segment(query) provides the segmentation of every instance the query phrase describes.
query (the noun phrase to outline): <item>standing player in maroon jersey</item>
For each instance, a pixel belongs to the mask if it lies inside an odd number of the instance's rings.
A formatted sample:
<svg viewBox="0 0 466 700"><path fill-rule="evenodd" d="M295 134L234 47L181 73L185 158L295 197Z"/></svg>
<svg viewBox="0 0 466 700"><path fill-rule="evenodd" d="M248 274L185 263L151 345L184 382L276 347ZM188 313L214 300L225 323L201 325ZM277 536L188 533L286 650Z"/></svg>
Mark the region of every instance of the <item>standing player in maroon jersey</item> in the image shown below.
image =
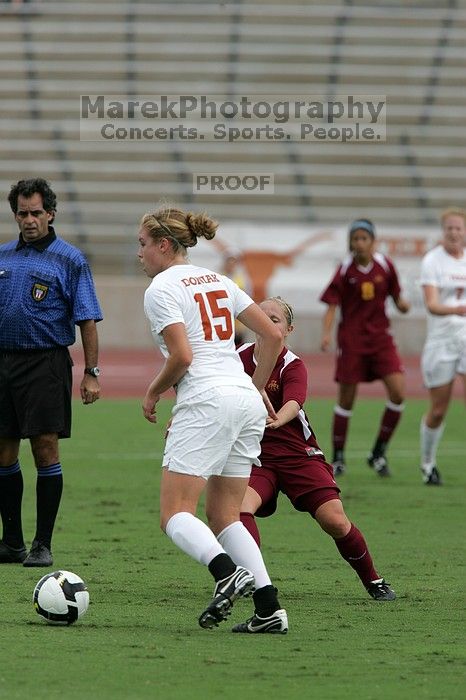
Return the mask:
<svg viewBox="0 0 466 700"><path fill-rule="evenodd" d="M387 392L387 401L376 440L368 457L368 464L382 477L390 475L385 454L388 443L400 419L404 406L404 382L403 367L390 331L390 325L385 308L386 299L391 296L400 313L408 313L410 304L402 298L397 272L391 260L375 251L375 229L373 223L365 218L352 222L349 231L349 256L338 268L332 280L319 299L329 305L323 319L322 350L328 351L337 307L341 309L337 338L337 354L335 380L339 385L338 403L334 409L332 430L334 475L342 474L346 468L344 454L347 432L359 382L369 382L379 379L383 381Z"/></svg>
<svg viewBox="0 0 466 700"><path fill-rule="evenodd" d="M395 593L375 569L365 539L357 527L346 516L339 495L340 490L334 479L332 466L326 462L303 408L307 392L307 370L302 360L284 345L285 339L293 330L293 313L291 308L281 297L271 297L259 305L282 332L283 346L271 375L266 385L266 391L276 413L276 418L267 417L265 431L261 442L260 467L253 466L248 487L241 506L241 521L260 546L260 536L254 516L265 517L273 514L276 509L279 492L283 492L298 511L308 512L333 539L341 555L356 572L372 598L379 601L389 601L395 599ZM234 627L233 632L279 632L279 619L275 630L273 615L268 618L261 618L256 612L251 619ZM256 337L256 344L244 344L238 350L246 372L252 377L257 363L256 358L261 343Z"/></svg>

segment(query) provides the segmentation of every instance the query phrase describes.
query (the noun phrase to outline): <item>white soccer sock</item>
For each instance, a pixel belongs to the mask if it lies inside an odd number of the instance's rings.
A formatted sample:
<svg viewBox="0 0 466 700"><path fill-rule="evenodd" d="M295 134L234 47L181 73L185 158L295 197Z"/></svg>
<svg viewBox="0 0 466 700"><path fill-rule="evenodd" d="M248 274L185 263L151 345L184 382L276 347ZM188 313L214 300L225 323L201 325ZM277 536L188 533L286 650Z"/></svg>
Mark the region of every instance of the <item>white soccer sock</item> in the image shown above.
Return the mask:
<svg viewBox="0 0 466 700"><path fill-rule="evenodd" d="M235 563L244 567L253 573L255 578L255 585L257 590L267 585L271 585L271 581L264 563L260 550L255 541L248 531L240 521L236 521L222 530L217 537L218 540Z"/></svg>
<svg viewBox="0 0 466 700"><path fill-rule="evenodd" d="M404 403L398 404L394 403L387 399L386 404L386 408L396 412L400 412L400 413L404 411L405 405Z"/></svg>
<svg viewBox="0 0 466 700"><path fill-rule="evenodd" d="M187 512L179 512L172 516L167 523L165 531L172 541L184 552L203 565L208 565L213 558L219 554L226 553L213 533L205 523L195 516Z"/></svg>
<svg viewBox="0 0 466 700"><path fill-rule="evenodd" d="M349 418L351 418L353 414L352 410L347 410L342 408L340 405L336 404L333 409L334 414L344 417Z"/></svg>
<svg viewBox="0 0 466 700"><path fill-rule="evenodd" d="M437 428L431 428L426 425L425 418L422 418L420 425L420 438L421 460L422 468L427 468L429 471L436 463L437 448L444 431L445 423L443 423Z"/></svg>

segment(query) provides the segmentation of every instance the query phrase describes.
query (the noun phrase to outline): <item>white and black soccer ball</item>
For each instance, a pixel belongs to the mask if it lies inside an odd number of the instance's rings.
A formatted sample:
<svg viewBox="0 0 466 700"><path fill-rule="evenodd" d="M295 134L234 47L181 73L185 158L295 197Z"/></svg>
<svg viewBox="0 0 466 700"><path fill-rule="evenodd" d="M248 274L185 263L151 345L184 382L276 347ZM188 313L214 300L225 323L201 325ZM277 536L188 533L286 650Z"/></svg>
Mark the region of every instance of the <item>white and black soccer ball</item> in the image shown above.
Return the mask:
<svg viewBox="0 0 466 700"><path fill-rule="evenodd" d="M77 575L69 571L61 570L47 574L40 579L36 585L33 594L33 603L37 613L43 617L49 624L60 625L71 625L87 611L89 603L89 595L87 587L83 580Z"/></svg>

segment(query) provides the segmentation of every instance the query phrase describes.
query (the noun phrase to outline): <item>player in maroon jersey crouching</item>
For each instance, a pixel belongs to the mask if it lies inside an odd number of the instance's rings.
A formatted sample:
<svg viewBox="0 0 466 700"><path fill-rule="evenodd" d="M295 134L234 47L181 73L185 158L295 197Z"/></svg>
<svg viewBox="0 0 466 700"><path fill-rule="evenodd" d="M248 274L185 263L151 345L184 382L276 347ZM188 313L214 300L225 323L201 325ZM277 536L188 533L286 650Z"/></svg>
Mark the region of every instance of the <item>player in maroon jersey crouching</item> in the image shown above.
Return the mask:
<svg viewBox="0 0 466 700"><path fill-rule="evenodd" d="M279 491L287 495L296 510L310 513L317 521L323 530L333 538L341 555L356 572L372 598L379 601L390 601L397 597L389 585L376 571L363 535L345 514L331 465L327 463L303 408L307 392L307 370L302 360L284 345L266 387L266 391L276 413L276 420L268 416L264 435L261 442L260 467L253 467L241 508L241 520L259 545L260 535L254 516L267 517L275 512ZM260 307L281 330L284 342L293 329L293 313L289 304L279 297L272 297L261 303ZM280 632L280 620L275 620L273 614L268 618L261 618L256 612L251 619L234 627L234 632ZM256 357L260 344L244 344L238 350L246 372L252 376L256 365Z"/></svg>
<svg viewBox="0 0 466 700"><path fill-rule="evenodd" d="M332 429L333 453L332 463L335 476L344 473L346 466L344 454L347 433L359 382L371 382L378 379L383 381L387 394L387 401L375 442L367 460L369 465L382 478L390 475L386 454L387 446L400 419L404 406L404 377L402 364L390 330L390 325L385 308L386 299L391 296L400 313L408 313L410 304L402 298L397 272L391 260L380 253L375 252L375 228L372 222L366 219L359 219L352 223L349 230L349 255L338 268L333 278L319 299L329 306L324 315L321 348L325 352L329 349L336 308L340 308L340 319L338 327L335 380L339 386L338 402L334 409Z"/></svg>

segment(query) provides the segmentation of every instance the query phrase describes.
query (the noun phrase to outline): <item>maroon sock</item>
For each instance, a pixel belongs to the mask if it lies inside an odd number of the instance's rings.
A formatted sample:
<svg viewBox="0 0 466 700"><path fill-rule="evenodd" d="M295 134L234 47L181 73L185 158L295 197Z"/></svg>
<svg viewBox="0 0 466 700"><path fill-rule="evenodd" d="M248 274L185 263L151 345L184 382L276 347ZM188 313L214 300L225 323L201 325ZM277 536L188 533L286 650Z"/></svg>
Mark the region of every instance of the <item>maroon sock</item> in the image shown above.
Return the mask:
<svg viewBox="0 0 466 700"><path fill-rule="evenodd" d="M355 525L351 523L351 528L348 534L342 538L335 539L335 543L341 555L357 573L366 588L371 582L380 578L377 573L374 567L373 562L363 535Z"/></svg>
<svg viewBox="0 0 466 700"><path fill-rule="evenodd" d="M349 422L351 415L351 411L346 411L342 414L343 410L338 405L334 408L332 428L332 442L334 451L339 450L343 450L345 446Z"/></svg>
<svg viewBox="0 0 466 700"><path fill-rule="evenodd" d="M387 443L390 439L396 428L401 417L403 408L403 404L401 404L398 410L394 408L395 404L387 404L384 413L382 417L377 441L381 443Z"/></svg>
<svg viewBox="0 0 466 700"><path fill-rule="evenodd" d="M259 548L261 543L260 540L260 534L253 514L246 512L240 512L240 519L243 524L248 531L254 539Z"/></svg>

